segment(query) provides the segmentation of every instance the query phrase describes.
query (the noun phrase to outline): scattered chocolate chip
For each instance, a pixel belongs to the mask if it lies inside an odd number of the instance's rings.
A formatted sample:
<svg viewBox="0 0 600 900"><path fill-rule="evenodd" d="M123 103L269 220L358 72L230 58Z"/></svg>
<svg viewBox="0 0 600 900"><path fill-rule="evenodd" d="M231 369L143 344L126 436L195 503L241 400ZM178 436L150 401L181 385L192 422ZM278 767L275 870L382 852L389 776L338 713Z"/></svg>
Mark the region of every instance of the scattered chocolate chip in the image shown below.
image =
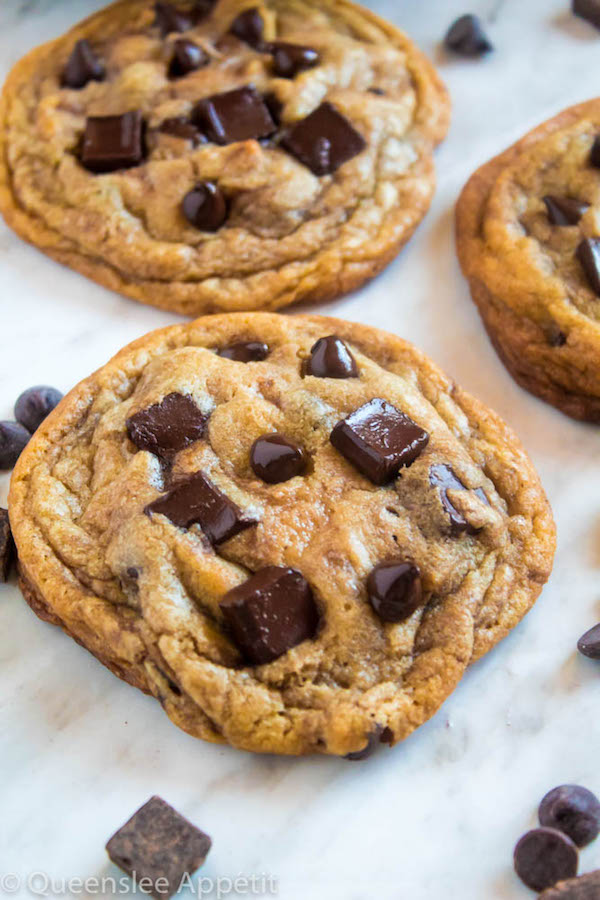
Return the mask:
<svg viewBox="0 0 600 900"><path fill-rule="evenodd" d="M5 470L12 469L16 463L23 449L24 449L31 437L30 432L17 422L7 421L0 421L0 470Z"/></svg>
<svg viewBox="0 0 600 900"><path fill-rule="evenodd" d="M596 168L600 168L600 136L597 136L594 140L591 150L590 155L590 164Z"/></svg>
<svg viewBox="0 0 600 900"><path fill-rule="evenodd" d="M341 379L358 377L358 371L355 359L346 344L336 335L330 335L319 339L312 347L310 358L306 361L305 374L323 378L334 378Z"/></svg>
<svg viewBox="0 0 600 900"><path fill-rule="evenodd" d="M375 87L368 88L368 92L378 96L384 96L387 94L386 93L383 89Z"/></svg>
<svg viewBox="0 0 600 900"><path fill-rule="evenodd" d="M589 22L591 24L600 29L600 0L572 0L572 8L573 14L582 18Z"/></svg>
<svg viewBox="0 0 600 900"><path fill-rule="evenodd" d="M253 444L250 453L250 464L257 477L267 483L272 484L284 482L304 472L307 462L306 454L303 448L298 444L277 433L260 436Z"/></svg>
<svg viewBox="0 0 600 900"><path fill-rule="evenodd" d="M14 410L15 419L29 431L33 433L47 416L57 405L63 397L62 393L52 387L43 385L30 388L23 392L17 399Z"/></svg>
<svg viewBox="0 0 600 900"><path fill-rule="evenodd" d="M330 439L334 447L366 477L379 486L394 479L401 468L410 466L425 448L430 435L404 413L382 399L376 397L356 410L334 427Z"/></svg>
<svg viewBox="0 0 600 900"><path fill-rule="evenodd" d="M192 225L202 231L215 232L223 225L227 217L227 203L224 195L220 187L212 182L205 181L198 184L184 196L182 203L183 214Z"/></svg>
<svg viewBox="0 0 600 900"><path fill-rule="evenodd" d="M274 92L269 92L263 96L263 100L268 109L272 119L277 126L281 124L284 105L282 102Z"/></svg>
<svg viewBox="0 0 600 900"><path fill-rule="evenodd" d="M345 759L352 761L361 761L371 756L375 751L379 743L384 742L383 737L385 731L389 731L389 729L385 729L380 725L376 723L373 729L368 736L366 745L360 750L346 754Z"/></svg>
<svg viewBox="0 0 600 900"><path fill-rule="evenodd" d="M192 114L194 120L210 139L222 145L238 141L267 137L276 130L275 124L263 99L251 85L212 96L199 101Z"/></svg>
<svg viewBox="0 0 600 900"><path fill-rule="evenodd" d="M180 78L208 64L210 60L208 56L203 49L193 42L186 39L178 39L173 46L173 55L169 67L168 73L170 78L175 79Z"/></svg>
<svg viewBox="0 0 600 900"><path fill-rule="evenodd" d="M94 117L88 117L83 137L81 153L81 162L84 167L95 173L104 173L139 165L144 159L143 119L140 111L132 111L121 115Z"/></svg>
<svg viewBox="0 0 600 900"><path fill-rule="evenodd" d="M373 609L382 621L396 623L403 621L412 615L422 603L422 587L419 567L403 560L393 560L376 565L367 578L367 595Z"/></svg>
<svg viewBox="0 0 600 900"><path fill-rule="evenodd" d="M256 49L261 48L263 42L264 22L258 8L253 8L240 13L233 22L230 28L230 32L247 44Z"/></svg>
<svg viewBox="0 0 600 900"><path fill-rule="evenodd" d="M7 510L0 507L0 581L5 582L8 580L15 556L15 548L13 539Z"/></svg>
<svg viewBox="0 0 600 900"><path fill-rule="evenodd" d="M198 524L212 544L217 544L227 540L249 527L256 525L256 520L246 515L201 472L198 472L146 507L146 514L161 514L168 518L175 526L188 529L194 524Z"/></svg>
<svg viewBox="0 0 600 900"><path fill-rule="evenodd" d="M202 438L208 417L199 408L190 396L173 392L165 396L163 400L132 415L126 422L128 436L138 449L148 451L159 457L169 459L188 446Z"/></svg>
<svg viewBox="0 0 600 900"><path fill-rule="evenodd" d="M102 81L105 77L105 69L86 39L78 40L62 73L61 86L74 89L80 89L87 85L91 80Z"/></svg>
<svg viewBox="0 0 600 900"><path fill-rule="evenodd" d="M169 118L163 121L158 127L158 131L181 139L191 141L195 147L207 142L207 138L199 131L197 127L184 116Z"/></svg>
<svg viewBox="0 0 600 900"><path fill-rule="evenodd" d="M597 295L600 296L600 239L584 239L579 244L576 251L576 256L580 263L584 271L590 286Z"/></svg>
<svg viewBox="0 0 600 900"><path fill-rule="evenodd" d="M257 341L247 341L234 343L218 350L218 356L231 360L245 363L264 360L268 356L269 350L267 344Z"/></svg>
<svg viewBox="0 0 600 900"><path fill-rule="evenodd" d="M600 832L600 802L592 792L583 787L575 785L562 785L550 791L542 800L539 809L539 820L541 825L556 829L568 835L578 847L583 847L594 841Z"/></svg>
<svg viewBox="0 0 600 900"><path fill-rule="evenodd" d="M309 47L283 42L272 42L269 46L269 51L273 57L273 71L276 76L284 78L292 78L298 73L314 67L319 63L320 57L318 52Z"/></svg>
<svg viewBox="0 0 600 900"><path fill-rule="evenodd" d="M285 148L316 175L321 176L335 172L340 166L362 152L367 146L365 139L339 111L330 102L324 102L308 116L295 124L281 142Z"/></svg>
<svg viewBox="0 0 600 900"><path fill-rule="evenodd" d="M154 886L150 892L156 898L166 900L179 890L185 875L190 876L203 864L210 850L212 842L209 836L193 825L158 796L154 796L145 804L111 837L106 846L107 853L112 862L130 875L134 874L138 884L145 878Z"/></svg>
<svg viewBox="0 0 600 900"><path fill-rule="evenodd" d="M579 638L577 646L580 653L589 658L594 659L600 659L600 623L589 630Z"/></svg>
<svg viewBox="0 0 600 900"><path fill-rule="evenodd" d="M565 226L576 225L589 207L589 204L570 197L563 197L547 195L542 198L551 224L558 226Z"/></svg>
<svg viewBox="0 0 600 900"><path fill-rule="evenodd" d="M514 865L516 873L527 886L534 890L541 891L554 885L562 879L570 878L577 874L578 862L578 854L577 847L569 837L556 829L542 827L530 831L521 837L514 850Z"/></svg>
<svg viewBox="0 0 600 900"><path fill-rule="evenodd" d="M157 2L154 7L155 11L155 25L159 28L162 37L174 32L184 32L191 28L193 24L191 17L187 12L179 9L172 4L167 2Z"/></svg>
<svg viewBox="0 0 600 900"><path fill-rule="evenodd" d="M481 56L493 50L493 46L485 34L480 19L472 14L467 14L458 18L450 27L444 39L445 46L452 51L462 56L473 58Z"/></svg>
<svg viewBox="0 0 600 900"><path fill-rule="evenodd" d="M478 533L479 529L472 526L452 503L448 496L448 490L458 490L463 491L468 490L456 475L451 467L445 464L437 464L430 467L429 475L430 484L440 490L440 498L443 508L449 517L452 534L458 534L464 532L472 535ZM484 502L489 505L487 497L481 487L472 491Z"/></svg>
<svg viewBox="0 0 600 900"><path fill-rule="evenodd" d="M319 617L310 586L299 571L287 567L271 566L259 570L246 581L228 592L219 604L236 644L250 664L263 664L273 661L292 648L305 640L313 638L317 629Z"/></svg>
<svg viewBox="0 0 600 900"><path fill-rule="evenodd" d="M600 896L600 869L580 876L575 878L564 880L540 894L538 900L597 900Z"/></svg>

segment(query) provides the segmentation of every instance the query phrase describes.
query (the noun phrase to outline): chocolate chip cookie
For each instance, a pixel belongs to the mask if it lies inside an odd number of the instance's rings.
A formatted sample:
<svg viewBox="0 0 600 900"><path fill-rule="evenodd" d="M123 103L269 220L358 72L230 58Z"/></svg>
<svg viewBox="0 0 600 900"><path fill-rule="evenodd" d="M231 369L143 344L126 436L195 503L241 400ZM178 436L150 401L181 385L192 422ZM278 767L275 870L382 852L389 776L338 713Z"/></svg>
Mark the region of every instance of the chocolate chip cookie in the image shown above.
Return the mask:
<svg viewBox="0 0 600 900"><path fill-rule="evenodd" d="M533 130L513 146L480 168L469 180L457 205L457 244L461 265L491 340L509 371L523 387L577 419L600 422L600 227L597 220L600 203L600 101L594 100L570 108Z"/></svg>
<svg viewBox="0 0 600 900"><path fill-rule="evenodd" d="M394 336L360 325L327 318L238 313L207 317L154 332L127 347L99 371L76 387L41 425L22 454L13 475L9 503L24 595L39 616L60 626L122 678L157 697L173 721L192 735L250 750L290 754L323 753L361 757L376 746L401 740L432 715L456 686L468 665L505 636L533 604L550 572L554 548L553 518L535 471L514 434L495 415L455 385L414 347Z"/></svg>
<svg viewBox="0 0 600 900"><path fill-rule="evenodd" d="M0 210L15 232L54 258L106 286L138 300L184 314L278 308L300 300L328 300L360 286L392 260L427 211L434 189L433 148L447 131L449 108L446 92L431 65L404 34L369 11L344 0L227 0L153 4L150 0L121 0L80 24L63 37L28 54L10 73L0 103Z"/></svg>

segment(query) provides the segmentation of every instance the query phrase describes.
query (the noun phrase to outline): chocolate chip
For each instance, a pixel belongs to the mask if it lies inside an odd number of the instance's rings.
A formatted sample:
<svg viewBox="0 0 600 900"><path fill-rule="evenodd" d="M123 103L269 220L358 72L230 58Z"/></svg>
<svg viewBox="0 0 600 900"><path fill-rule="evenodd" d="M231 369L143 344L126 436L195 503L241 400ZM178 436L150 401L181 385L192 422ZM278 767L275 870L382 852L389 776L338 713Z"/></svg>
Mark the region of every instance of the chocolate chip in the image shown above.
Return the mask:
<svg viewBox="0 0 600 900"><path fill-rule="evenodd" d="M186 39L178 39L173 46L174 52L169 67L168 73L170 78L174 79L182 77L208 64L210 60L208 56L203 49L193 42Z"/></svg>
<svg viewBox="0 0 600 900"><path fill-rule="evenodd" d="M331 335L319 339L311 348L311 357L306 361L305 374L323 378L334 378L341 379L358 377L358 371L354 357L345 343L335 335Z"/></svg>
<svg viewBox="0 0 600 900"><path fill-rule="evenodd" d="M277 130L275 124L263 99L251 85L212 96L200 101L193 110L193 119L211 140L223 145L234 142L265 137Z"/></svg>
<svg viewBox="0 0 600 900"><path fill-rule="evenodd" d="M553 347L563 347L567 342L567 335L554 324L549 327L546 333L548 343Z"/></svg>
<svg viewBox="0 0 600 900"><path fill-rule="evenodd" d="M478 533L481 529L473 527L452 503L447 494L447 490L456 490L463 491L468 490L456 475L451 467L445 464L437 464L430 467L429 479L432 486L440 489L440 498L443 508L449 517L452 534L457 534L465 532L472 535ZM489 505L487 497L481 487L472 491L484 502Z"/></svg>
<svg viewBox="0 0 600 900"><path fill-rule="evenodd" d="M187 220L195 227L202 231L215 232L223 225L227 217L227 203L224 195L219 186L212 182L206 181L199 183L190 191L186 194L182 202L182 210Z"/></svg>
<svg viewBox="0 0 600 900"><path fill-rule="evenodd" d="M0 507L0 582L7 582L15 556L15 548L13 539L7 510Z"/></svg>
<svg viewBox="0 0 600 900"><path fill-rule="evenodd" d="M382 621L395 623L403 621L412 615L422 603L422 587L419 567L403 560L392 560L377 565L370 573L367 580L367 595L373 609Z"/></svg>
<svg viewBox="0 0 600 900"><path fill-rule="evenodd" d="M572 0L572 8L573 14L584 19L597 28L600 28L600 4L599 0Z"/></svg>
<svg viewBox="0 0 600 900"><path fill-rule="evenodd" d="M576 225L589 207L589 204L569 197L562 197L547 195L543 197L543 201L546 207L549 220L553 225L562 226Z"/></svg>
<svg viewBox="0 0 600 900"><path fill-rule="evenodd" d="M253 443L250 454L250 464L257 477L267 483L272 484L284 482L304 472L307 462L306 453L300 445L277 433L273 433L261 436Z"/></svg>
<svg viewBox="0 0 600 900"><path fill-rule="evenodd" d="M600 168L600 136L597 136L594 140L591 150L590 155L590 164L596 168Z"/></svg>
<svg viewBox="0 0 600 900"><path fill-rule="evenodd" d="M230 28L230 32L253 48L258 49L262 46L264 27L264 22L258 8L253 8L240 13L233 22Z"/></svg>
<svg viewBox="0 0 600 900"><path fill-rule="evenodd" d="M375 87L368 88L368 92L378 96L385 96L386 92L383 89Z"/></svg>
<svg viewBox="0 0 600 900"><path fill-rule="evenodd" d="M277 126L281 124L284 105L282 102L274 92L269 92L263 96L263 100L268 109L272 119Z"/></svg>
<svg viewBox="0 0 600 900"><path fill-rule="evenodd" d="M75 89L81 89L91 81L102 81L105 77L105 69L86 39L78 40L62 73L61 86Z"/></svg>
<svg viewBox="0 0 600 900"><path fill-rule="evenodd" d="M184 116L165 119L158 127L158 131L185 140L191 141L195 147L207 142L207 138L199 131L197 127Z"/></svg>
<svg viewBox="0 0 600 900"><path fill-rule="evenodd" d="M245 342L239 342L231 344L218 350L218 356L231 360L245 363L264 360L268 356L269 350L267 344L257 341L249 341Z"/></svg>
<svg viewBox="0 0 600 900"><path fill-rule="evenodd" d="M256 520L246 515L200 471L146 507L145 511L147 515L162 514L176 526L187 529L195 524L199 525L211 543L216 544L227 540L244 530L256 524Z"/></svg>
<svg viewBox="0 0 600 900"><path fill-rule="evenodd" d="M493 46L484 32L480 19L472 14L467 14L458 18L450 27L444 39L445 46L452 51L462 56L473 58L481 56L493 50Z"/></svg>
<svg viewBox="0 0 600 900"><path fill-rule="evenodd" d="M106 846L109 858L126 873L134 875L138 884L144 879L149 879L153 886L150 892L155 898L168 898L178 891L185 876L190 876L203 864L210 850L212 842L209 836L189 822L158 796L154 796L145 804L111 837Z"/></svg>
<svg viewBox="0 0 600 900"><path fill-rule="evenodd" d="M370 757L375 751L379 743L384 742L384 733L390 729L384 728L379 724L375 724L374 728L369 734L366 745L360 750L346 754L344 758L351 761L360 761Z"/></svg>
<svg viewBox="0 0 600 900"><path fill-rule="evenodd" d="M600 623L589 630L579 638L577 646L580 653L589 658L594 659L600 659Z"/></svg>
<svg viewBox="0 0 600 900"><path fill-rule="evenodd" d="M7 421L0 421L0 470L7 470L13 468L31 436L30 432L17 422Z"/></svg>
<svg viewBox="0 0 600 900"><path fill-rule="evenodd" d="M129 438L139 449L148 451L159 457L170 459L181 450L203 437L207 416L199 408L190 396L172 392L161 401L136 413L127 419L126 426Z"/></svg>
<svg viewBox="0 0 600 900"><path fill-rule="evenodd" d="M155 25L159 28L162 37L174 32L182 32L186 31L192 27L193 23L189 14L184 11L179 9L172 4L167 2L159 2L155 4Z"/></svg>
<svg viewBox="0 0 600 900"><path fill-rule="evenodd" d="M14 407L15 419L29 431L33 433L47 416L57 405L63 397L62 393L50 386L41 385L30 388L23 392L18 398Z"/></svg>
<svg viewBox="0 0 600 900"><path fill-rule="evenodd" d="M334 447L366 477L379 486L394 479L401 468L410 466L425 448L430 435L405 414L381 398L375 398L356 410L334 427L330 439Z"/></svg>
<svg viewBox="0 0 600 900"><path fill-rule="evenodd" d="M269 51L273 56L273 71L276 76L286 78L292 78L298 73L314 67L320 62L319 53L310 47L283 42L272 42L269 46Z"/></svg>
<svg viewBox="0 0 600 900"><path fill-rule="evenodd" d="M283 139L282 143L285 148L316 175L321 176L335 172L341 165L362 152L367 145L363 137L341 113L330 102L324 102L306 118L297 122Z"/></svg>
<svg viewBox="0 0 600 900"><path fill-rule="evenodd" d="M216 0L196 0L192 12L193 18L195 23L198 23L204 20L212 11L216 4Z"/></svg>
<svg viewBox="0 0 600 900"><path fill-rule="evenodd" d="M562 881L555 886L546 890L539 896L538 900L597 900L600 896L600 869L574 878Z"/></svg>
<svg viewBox="0 0 600 900"><path fill-rule="evenodd" d="M576 875L578 866L578 848L568 836L552 828L541 827L530 831L521 837L514 850L514 865L516 873L527 886L534 890L541 891L554 885L559 881Z"/></svg>
<svg viewBox="0 0 600 900"><path fill-rule="evenodd" d="M542 800L539 809L539 820L541 825L556 829L569 836L577 846L583 847L594 841L600 832L600 803L595 795L590 791L583 787L575 785L562 785L550 791Z"/></svg>
<svg viewBox="0 0 600 900"><path fill-rule="evenodd" d="M121 115L94 117L88 117L82 143L81 162L84 167L95 173L104 173L139 165L144 159L143 122L141 111L132 111Z"/></svg>
<svg viewBox="0 0 600 900"><path fill-rule="evenodd" d="M597 295L600 296L600 239L584 239L579 244L576 251L576 256L580 263L584 271L590 286Z"/></svg>
<svg viewBox="0 0 600 900"><path fill-rule="evenodd" d="M246 581L228 592L219 604L237 646L250 664L263 664L273 661L293 647L315 635L319 619L311 588L300 572L286 567L270 566L259 570Z"/></svg>

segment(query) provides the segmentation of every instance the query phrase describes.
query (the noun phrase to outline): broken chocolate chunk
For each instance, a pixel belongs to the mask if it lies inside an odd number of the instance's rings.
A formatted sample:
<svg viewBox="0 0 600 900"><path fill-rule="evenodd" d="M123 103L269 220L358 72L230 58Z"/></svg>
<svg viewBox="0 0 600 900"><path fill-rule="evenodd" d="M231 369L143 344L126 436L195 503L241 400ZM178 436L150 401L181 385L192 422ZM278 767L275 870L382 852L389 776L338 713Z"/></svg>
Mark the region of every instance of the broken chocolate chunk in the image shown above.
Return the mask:
<svg viewBox="0 0 600 900"><path fill-rule="evenodd" d="M312 347L310 358L306 361L305 374L323 378L336 378L341 379L358 377L358 371L354 357L345 343L335 335L330 335L319 339Z"/></svg>
<svg viewBox="0 0 600 900"><path fill-rule="evenodd" d="M185 195L182 204L182 209L186 218L192 225L200 230L211 232L217 231L224 223L227 217L227 202L221 188L213 182L206 181L199 183Z"/></svg>
<svg viewBox="0 0 600 900"><path fill-rule="evenodd" d="M589 204L570 197L563 197L547 195L542 198L547 210L548 218L551 224L558 226L565 226L576 225L589 207Z"/></svg>
<svg viewBox="0 0 600 900"><path fill-rule="evenodd" d="M448 490L455 490L462 491L469 490L458 478L451 467L445 464L437 464L430 467L429 475L430 484L440 489L440 500L445 511L449 516L452 534L458 534L464 532L472 535L477 533L480 529L473 526L466 520L461 512L453 505L448 496ZM478 488L473 491L489 507L489 502L482 488Z"/></svg>
<svg viewBox="0 0 600 900"><path fill-rule="evenodd" d="M278 433L272 433L260 437L252 445L250 456L250 462L252 469L257 476L266 483L273 484L281 483L303 473L307 464L307 459L305 451L300 445Z"/></svg>
<svg viewBox="0 0 600 900"><path fill-rule="evenodd" d="M158 131L180 139L191 141L195 147L207 142L207 138L199 131L197 127L184 116L167 118L159 125Z"/></svg>
<svg viewBox="0 0 600 900"><path fill-rule="evenodd" d="M385 622L398 623L410 617L422 603L423 594L419 567L412 563L401 560L392 560L378 564L372 571L367 578L367 596L373 609L380 619Z"/></svg>
<svg viewBox="0 0 600 900"><path fill-rule="evenodd" d="M366 477L379 486L394 480L401 468L410 466L426 447L429 440L429 434L404 413L380 398L375 398L356 410L334 427L330 439L334 447Z"/></svg>
<svg viewBox="0 0 600 900"><path fill-rule="evenodd" d="M193 110L193 119L204 132L215 142L223 145L234 142L265 137L277 130L275 124L263 99L252 86L248 86L212 96L200 101Z"/></svg>
<svg viewBox="0 0 600 900"><path fill-rule="evenodd" d="M281 124L284 105L275 92L269 92L263 96L263 100L269 111L271 117L277 126Z"/></svg>
<svg viewBox="0 0 600 900"><path fill-rule="evenodd" d="M256 49L261 49L263 41L264 23L259 8L253 8L244 11L237 16L230 27L230 32L235 35L238 39Z"/></svg>
<svg viewBox="0 0 600 900"><path fill-rule="evenodd" d="M80 89L87 85L91 80L102 81L105 77L105 68L94 52L90 44L85 38L77 42L62 73L61 86L75 89Z"/></svg>
<svg viewBox="0 0 600 900"><path fill-rule="evenodd" d="M10 526L8 510L0 507L0 582L7 582L15 556L15 547Z"/></svg>
<svg viewBox="0 0 600 900"><path fill-rule="evenodd" d="M481 56L493 50L493 46L485 34L481 21L476 15L467 14L458 18L450 27L444 39L444 43L447 48L461 56L472 58Z"/></svg>
<svg viewBox="0 0 600 900"><path fill-rule="evenodd" d="M262 664L269 663L300 643L314 637L318 626L319 616L310 586L299 571L286 567L270 566L259 570L246 581L229 591L220 603L220 607L232 634L233 639L247 661L251 664Z"/></svg>
<svg viewBox="0 0 600 900"><path fill-rule="evenodd" d="M576 256L580 263L583 269L589 284L596 295L600 296L600 239L591 238L582 240L579 244L576 251Z"/></svg>
<svg viewBox="0 0 600 900"><path fill-rule="evenodd" d="M94 173L106 173L139 165L144 159L143 120L141 111L132 111L121 115L92 117L87 118L85 133L84 131L80 160L83 166Z"/></svg>
<svg viewBox="0 0 600 900"><path fill-rule="evenodd" d="M310 47L283 42L272 42L268 48L273 57L273 71L276 76L284 78L292 78L298 73L314 67L319 63L320 58L318 52Z"/></svg>
<svg viewBox="0 0 600 900"><path fill-rule="evenodd" d="M174 32L184 32L191 28L193 24L191 16L186 12L179 9L169 2L157 2L154 7L155 11L155 24L159 29L162 37Z"/></svg>
<svg viewBox="0 0 600 900"><path fill-rule="evenodd" d="M333 173L343 164L362 152L367 146L365 139L339 111L330 102L324 102L308 116L296 123L282 140L283 147L316 175L321 176Z"/></svg>
<svg viewBox="0 0 600 900"><path fill-rule="evenodd" d="M179 39L174 43L173 50L173 55L169 67L169 77L173 79L180 78L208 64L210 60L208 56L203 49L193 42L186 39Z"/></svg>
<svg viewBox="0 0 600 900"><path fill-rule="evenodd" d="M170 459L177 453L202 437L208 416L202 412L190 396L172 392L161 401L136 413L127 419L126 426L130 440L141 450L146 450L161 458Z"/></svg>
<svg viewBox="0 0 600 900"><path fill-rule="evenodd" d="M222 348L218 350L218 355L223 358L244 363L263 360L268 356L269 348L267 344L257 341L248 341L244 342L237 342Z"/></svg>

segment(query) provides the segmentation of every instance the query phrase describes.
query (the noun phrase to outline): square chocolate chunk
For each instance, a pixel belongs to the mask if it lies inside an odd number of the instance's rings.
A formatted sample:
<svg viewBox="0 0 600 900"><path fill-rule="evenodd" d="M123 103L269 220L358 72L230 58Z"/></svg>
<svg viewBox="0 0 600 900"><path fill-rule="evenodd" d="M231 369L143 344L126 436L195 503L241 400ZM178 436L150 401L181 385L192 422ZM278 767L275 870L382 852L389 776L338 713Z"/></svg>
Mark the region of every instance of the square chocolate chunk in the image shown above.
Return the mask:
<svg viewBox="0 0 600 900"><path fill-rule="evenodd" d="M107 843L106 848L109 858L126 873L134 875L139 885L144 878L149 880L141 885L159 900L166 900L178 890L185 875L191 875L203 864L211 847L211 838L188 821L158 796L154 796L135 813L132 818L115 833Z"/></svg>
<svg viewBox="0 0 600 900"><path fill-rule="evenodd" d="M8 512L6 509L0 508L0 582L7 582L15 556L15 548L9 521Z"/></svg>
<svg viewBox="0 0 600 900"><path fill-rule="evenodd" d="M367 145L365 140L344 115L328 102L324 102L310 115L293 126L282 142L284 148L311 170L316 175L321 176L333 173L344 163L363 151Z"/></svg>
<svg viewBox="0 0 600 900"><path fill-rule="evenodd" d="M378 486L394 480L401 468L410 466L425 448L429 440L429 434L404 413L382 399L375 398L357 409L334 427L330 439L334 447L366 477Z"/></svg>
<svg viewBox="0 0 600 900"><path fill-rule="evenodd" d="M172 392L161 401L136 413L127 419L126 425L129 438L140 450L146 450L161 458L170 459L178 452L201 438L208 418L199 408L190 396Z"/></svg>
<svg viewBox="0 0 600 900"><path fill-rule="evenodd" d="M199 128L207 134L210 139L219 144L225 145L234 142L267 137L277 129L265 101L251 85L242 88L211 96L200 101L193 110L193 118Z"/></svg>
<svg viewBox="0 0 600 900"><path fill-rule="evenodd" d="M83 166L94 173L106 173L139 165L144 159L143 117L140 111L133 111L119 115L88 117L83 137L80 160Z"/></svg>

